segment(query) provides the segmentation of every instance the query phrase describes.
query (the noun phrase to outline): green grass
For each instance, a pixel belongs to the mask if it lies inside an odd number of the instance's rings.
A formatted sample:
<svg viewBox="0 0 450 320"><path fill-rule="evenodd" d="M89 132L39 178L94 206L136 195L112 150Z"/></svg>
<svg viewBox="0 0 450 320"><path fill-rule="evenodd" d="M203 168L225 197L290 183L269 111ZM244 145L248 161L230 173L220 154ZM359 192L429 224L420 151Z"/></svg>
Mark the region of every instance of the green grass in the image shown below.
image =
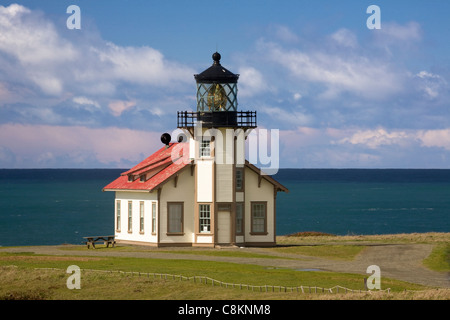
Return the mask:
<svg viewBox="0 0 450 320"><path fill-rule="evenodd" d="M66 281L69 276L64 269L54 270L46 270L30 268L33 264L26 266L0 266L0 299L29 300L53 299L60 300L106 299L125 300L131 299L135 300L146 299L161 300L168 299L172 300L215 299L219 300L302 299L402 299L404 290L419 290L425 288L387 279L383 279L382 289L388 286L397 288L389 293L361 293L347 294L341 288L340 293L315 293L314 289L305 288L306 294L297 291L287 292L278 288L268 292L250 289L228 288L190 281L184 281L160 278L154 278L143 273L139 276L135 274L105 273L81 270L81 290L69 290L66 286ZM260 284L272 281L278 285L294 285L301 281L305 287L310 281L315 286L323 285L327 288L334 283L344 286L350 286L357 290L361 287L361 276L349 274L342 274L323 272L298 272L289 270L269 269L253 266L244 266L241 271L243 275L237 274L236 268L228 264L216 263L209 265L201 264L187 265L182 260L182 264L189 268L205 268L192 273L204 273L221 280L226 279L225 273L233 272L229 275L230 280L243 281L248 284ZM169 271L178 271L169 261L159 261L158 266L153 266ZM429 290L432 294L431 299L448 297L448 291ZM139 261L115 261L119 264L124 263L131 265L140 265ZM67 259L65 266L74 261ZM108 263L108 258L103 263ZM76 265L82 265L81 261ZM42 265L42 260L38 265Z"/></svg>
<svg viewBox="0 0 450 320"><path fill-rule="evenodd" d="M292 245L294 246L279 247L268 249L274 252L288 253L289 254L310 256L327 258L339 260L353 260L360 252L366 248L365 246L355 245Z"/></svg>
<svg viewBox="0 0 450 320"><path fill-rule="evenodd" d="M356 274L320 271L298 271L286 268L267 267L248 264L188 259L161 259L95 256L87 255L88 249L84 246L63 246L64 250L74 250L74 255L39 255L27 252L8 253L0 251L0 299L131 299L221 299L225 300L250 299L446 299L450 298L450 289L436 289L382 277L381 289L391 288L390 294L380 292L345 294L343 290L338 294L305 294L294 292L258 292L208 285L187 281L147 277L146 273L157 273L190 276L204 276L224 282L257 286L279 286L288 287L305 286L330 288L338 285L356 290L363 290L365 274ZM97 251L126 252L140 252L177 253L201 255L267 259L272 266L276 266L276 259L295 258L302 259L306 256L322 257L334 259L354 259L366 247L366 243L374 243L383 239L355 236L343 238L324 236L325 241L319 237L312 239L292 237L278 242L286 241L283 246L244 251L237 249L217 249L197 248L175 249L148 248L137 246L119 246L114 249L98 247ZM424 235L404 235L392 236L384 241L403 242L411 238L418 243L434 243L434 251L423 263L430 269L448 272L450 247L448 234L428 234ZM68 290L65 283L69 276L65 271L69 265L77 265L82 269L81 280L81 290ZM113 273L90 272L86 269L132 272L140 272L142 276ZM57 268L57 270L46 270L37 268Z"/></svg>
<svg viewBox="0 0 450 320"><path fill-rule="evenodd" d="M422 263L427 267L432 270L444 272L450 272L450 244L439 244L434 246L432 253Z"/></svg>
<svg viewBox="0 0 450 320"><path fill-rule="evenodd" d="M356 290L363 289L364 275L332 272L298 271L287 269L235 263L208 261L186 260L107 257L98 258L90 257L27 255L0 253L0 265L5 266L13 264L19 268L30 270L36 268L56 268L64 270L70 265L74 264L83 269L110 270L115 271L131 271L145 273L163 273L187 276L206 276L220 281L232 283L239 283L257 286L265 285L276 286L315 286L328 288L338 285ZM393 290L420 289L425 287L383 278L383 288L391 287Z"/></svg>
<svg viewBox="0 0 450 320"><path fill-rule="evenodd" d="M333 245L329 244L323 245L308 245L302 244L300 245L291 245L260 249L261 253L250 252L236 248L215 249L207 248L189 248L185 250L152 248L148 248L136 246L116 246L113 251L142 252L149 252L173 254L202 255L202 256L223 257L248 258L281 259L300 259L303 257L295 257L295 255L302 255L327 258L339 260L352 260L367 246L361 245ZM70 246L62 248L65 250L84 251L93 249L88 249L84 246ZM293 255L289 257L277 255L276 253L284 253ZM96 250L103 249L109 249L102 245L98 245Z"/></svg>
<svg viewBox="0 0 450 320"><path fill-rule="evenodd" d="M202 250L188 251L186 250L182 251L172 250L170 251L157 251L163 253L174 253L181 254L200 255L208 256L225 257L248 258L256 258L275 259L279 259L279 257L271 255L246 252L242 252L234 250ZM290 258L285 258L288 259Z"/></svg>

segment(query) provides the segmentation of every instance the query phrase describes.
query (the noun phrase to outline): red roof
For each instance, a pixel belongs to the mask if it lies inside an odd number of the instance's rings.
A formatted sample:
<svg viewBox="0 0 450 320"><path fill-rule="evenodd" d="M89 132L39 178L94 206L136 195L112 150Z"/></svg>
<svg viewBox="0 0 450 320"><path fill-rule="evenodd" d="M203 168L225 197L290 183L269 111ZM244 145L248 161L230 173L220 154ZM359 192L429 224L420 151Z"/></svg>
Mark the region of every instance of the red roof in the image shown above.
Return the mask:
<svg viewBox="0 0 450 320"><path fill-rule="evenodd" d="M122 175L102 189L104 190L109 191L126 190L146 190L150 191L155 189L182 169L191 163L188 158L188 143L170 143L169 145L163 147L147 158L129 170L120 174ZM144 177L143 181L140 177Z"/></svg>

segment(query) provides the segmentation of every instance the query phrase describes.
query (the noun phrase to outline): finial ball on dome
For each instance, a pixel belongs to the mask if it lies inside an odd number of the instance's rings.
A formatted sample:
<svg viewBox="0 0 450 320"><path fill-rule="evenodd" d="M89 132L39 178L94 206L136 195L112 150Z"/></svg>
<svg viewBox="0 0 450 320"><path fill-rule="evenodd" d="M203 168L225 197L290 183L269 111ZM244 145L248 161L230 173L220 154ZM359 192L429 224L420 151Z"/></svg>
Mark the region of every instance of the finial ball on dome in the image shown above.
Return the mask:
<svg viewBox="0 0 450 320"><path fill-rule="evenodd" d="M221 55L217 52L216 52L212 55L212 59L213 59L215 63L219 63L221 58Z"/></svg>

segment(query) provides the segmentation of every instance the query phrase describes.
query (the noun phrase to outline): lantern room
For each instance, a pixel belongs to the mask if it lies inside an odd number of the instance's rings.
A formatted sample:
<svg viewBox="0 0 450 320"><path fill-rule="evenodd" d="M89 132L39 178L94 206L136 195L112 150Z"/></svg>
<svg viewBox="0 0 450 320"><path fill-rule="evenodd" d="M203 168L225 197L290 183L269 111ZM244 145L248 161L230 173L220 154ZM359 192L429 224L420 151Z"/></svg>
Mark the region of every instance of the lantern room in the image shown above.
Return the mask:
<svg viewBox="0 0 450 320"><path fill-rule="evenodd" d="M256 128L256 111L238 111L238 107L237 94L238 90L237 85L239 75L231 72L222 66L220 62L221 56L217 51L212 55L213 63L214 64L199 74L193 75L196 81L197 91L197 105L196 112L192 112L186 111L182 112L178 112L178 128L193 128L197 122L201 121L204 127Z"/></svg>
<svg viewBox="0 0 450 320"><path fill-rule="evenodd" d="M237 111L237 82L239 75L234 74L225 68L220 63L221 55L216 51L212 56L214 62L212 66L201 73L194 76L197 83L197 111L202 112L229 111Z"/></svg>

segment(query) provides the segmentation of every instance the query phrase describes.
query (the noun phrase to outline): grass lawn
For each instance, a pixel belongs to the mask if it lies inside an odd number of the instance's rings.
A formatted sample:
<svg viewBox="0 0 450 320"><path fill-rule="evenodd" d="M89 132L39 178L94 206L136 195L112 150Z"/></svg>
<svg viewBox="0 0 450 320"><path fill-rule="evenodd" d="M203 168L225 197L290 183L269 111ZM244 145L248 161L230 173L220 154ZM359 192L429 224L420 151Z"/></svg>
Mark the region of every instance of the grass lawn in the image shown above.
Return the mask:
<svg viewBox="0 0 450 320"><path fill-rule="evenodd" d="M439 244L435 246L430 256L423 261L423 264L427 267L432 270L444 272L450 272L450 244L446 243L447 244Z"/></svg>
<svg viewBox="0 0 450 320"><path fill-rule="evenodd" d="M96 299L109 300L146 299L195 300L210 299L225 300L316 299L450 299L450 290L432 288L383 277L381 289L391 288L390 292L358 292L364 289L364 279L368 275L336 272L314 271L298 271L286 268L268 267L251 264L189 259L157 259L132 257L79 255L87 249L83 246L68 246L63 250L73 250L75 254L61 255L39 255L27 252L0 252L0 299L18 299L73 300ZM364 242L376 242L380 239L343 239L339 237L329 237L324 240L312 239L280 239L279 243L284 244L273 248L261 248L255 251L226 250L193 248L183 249L163 249L134 246L122 246L112 249L102 249L101 245L98 250L114 250L122 252L156 251L162 253L188 253L192 255L239 257L264 259L271 261L275 259L300 259L305 256L324 257L331 259L351 260L365 249ZM434 235L418 236L416 241L435 244L433 252L423 263L433 270L449 271L448 262L449 253L448 234L439 237ZM81 290L69 290L65 284L70 275L65 272L69 265L78 265L81 269ZM153 273L175 275L181 275L185 277L202 276L237 285L223 286L191 280L182 280L178 277L154 276ZM342 289L338 294L334 288L333 293L316 293L314 287L332 288L336 285L358 291L352 294ZM389 238L389 241L406 241L407 236ZM275 286L275 289L262 289L245 286ZM289 290L303 285L305 293ZM114 271L110 272L91 271L87 269ZM116 271L129 272L135 273L120 273ZM284 293L283 287L288 287ZM293 245L296 241L299 245ZM50 270L42 268L54 268ZM243 284L242 290L239 284Z"/></svg>
<svg viewBox="0 0 450 320"><path fill-rule="evenodd" d="M263 292L228 288L190 281L173 280L170 276L166 279L146 275L146 272L188 276L205 276L224 282L256 286L279 286L294 287L299 286L308 287L321 287L330 288L337 285L356 290L363 289L363 275L329 272L296 271L289 269L270 268L253 265L208 261L130 258L106 257L51 256L17 253L0 253L0 299L143 299L304 299L312 299L311 295L294 292ZM81 290L69 290L66 286L67 279L70 275L65 272L68 266L73 264L78 266L82 269ZM383 288L391 288L393 294L408 290L421 290L426 288L422 286L383 278ZM131 274L82 271L85 269L124 271L132 271L137 273ZM35 268L55 268L58 270L44 270ZM281 290L277 287L274 291Z"/></svg>
<svg viewBox="0 0 450 320"><path fill-rule="evenodd" d="M287 253L291 254L302 255L326 258L340 260L351 260L355 258L361 251L365 249L365 246L357 245L302 245L298 246L294 246L278 247L267 249L276 252Z"/></svg>

